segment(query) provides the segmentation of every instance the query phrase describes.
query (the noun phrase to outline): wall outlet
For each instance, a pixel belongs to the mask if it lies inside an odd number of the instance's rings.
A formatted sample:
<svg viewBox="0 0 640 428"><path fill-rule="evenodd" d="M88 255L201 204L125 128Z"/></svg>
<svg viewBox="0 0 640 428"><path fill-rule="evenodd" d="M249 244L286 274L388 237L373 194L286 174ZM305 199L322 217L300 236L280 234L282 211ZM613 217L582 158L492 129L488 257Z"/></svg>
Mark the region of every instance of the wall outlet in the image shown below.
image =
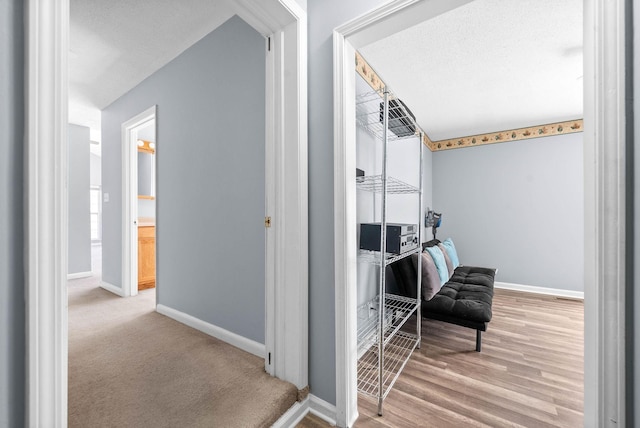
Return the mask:
<svg viewBox="0 0 640 428"><path fill-rule="evenodd" d="M105 192L103 195L103 202L108 203L109 201L109 193Z"/></svg>

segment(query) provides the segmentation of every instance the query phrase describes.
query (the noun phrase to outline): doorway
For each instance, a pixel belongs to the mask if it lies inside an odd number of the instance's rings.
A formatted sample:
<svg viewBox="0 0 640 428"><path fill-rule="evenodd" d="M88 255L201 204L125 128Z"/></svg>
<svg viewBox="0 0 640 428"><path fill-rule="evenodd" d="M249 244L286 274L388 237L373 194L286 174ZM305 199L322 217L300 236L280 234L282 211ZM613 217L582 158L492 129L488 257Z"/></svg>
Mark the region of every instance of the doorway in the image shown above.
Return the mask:
<svg viewBox="0 0 640 428"><path fill-rule="evenodd" d="M25 179L28 184L28 220L29 240L27 244L28 284L27 312L28 350L27 412L30 425L66 426L67 375L66 246L65 172L67 105L67 69L69 18L69 2L64 0L48 6L31 0L26 7L28 58L27 62L28 84L27 98L28 158ZM265 37L267 88L266 149L268 166L274 173L273 193L267 192L267 205L271 219L269 234L274 241L273 264L277 267L267 279L266 300L265 342L262 349L266 371L303 389L308 385L308 331L307 158L307 111L306 14L295 0L268 1L231 2L234 12Z"/></svg>
<svg viewBox="0 0 640 428"><path fill-rule="evenodd" d="M156 122L155 118L131 131L131 137L135 140L137 161L132 163L137 165L137 171L136 175L137 181L137 216L136 214L138 236L137 243L137 256L133 258L132 262L137 262L137 291L156 287L156 235L157 231L156 216L156 203L157 199L156 184L156 154L157 150L156 127Z"/></svg>
<svg viewBox="0 0 640 428"><path fill-rule="evenodd" d="M624 85L625 9L617 4L598 0L586 0L584 4L584 64L585 178L585 366L585 425L606 426L613 420L622 425L626 415L625 382L625 308L624 226L625 222L624 181L625 162L624 155L626 142L624 128ZM334 150L335 228L346 232L345 240L335 240L336 332L343 332L336 335L336 386L338 426L352 426L357 416L356 369L356 315L355 274L356 266L355 198L355 180L350 179L355 165L355 68L353 59L357 48L465 3L447 4L436 1L393 1L336 29L334 36ZM603 52L613 52L616 60L611 59ZM619 88L614 94L606 88Z"/></svg>
<svg viewBox="0 0 640 428"><path fill-rule="evenodd" d="M123 296L136 296L140 289L155 287L156 257L156 180L155 168L156 162L156 106L153 106L122 124L122 180L123 186L122 191L124 204L123 209L123 232L122 239L123 245L122 264L123 269L122 280Z"/></svg>

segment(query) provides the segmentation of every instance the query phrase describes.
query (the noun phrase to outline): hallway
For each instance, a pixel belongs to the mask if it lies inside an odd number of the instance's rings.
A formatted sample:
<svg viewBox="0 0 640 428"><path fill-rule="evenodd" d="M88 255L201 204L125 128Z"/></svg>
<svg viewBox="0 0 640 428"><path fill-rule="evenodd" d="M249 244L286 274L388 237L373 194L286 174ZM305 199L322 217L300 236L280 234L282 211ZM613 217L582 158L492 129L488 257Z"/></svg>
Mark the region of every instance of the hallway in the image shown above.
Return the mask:
<svg viewBox="0 0 640 428"><path fill-rule="evenodd" d="M293 385L265 374L263 360L155 312L155 289L142 290L137 297L121 298L99 287L100 275L90 277L69 281L69 427L95 427L108 426L131 427L154 427L269 426L297 400L297 390ZM99 252L99 246L93 246L94 262Z"/></svg>

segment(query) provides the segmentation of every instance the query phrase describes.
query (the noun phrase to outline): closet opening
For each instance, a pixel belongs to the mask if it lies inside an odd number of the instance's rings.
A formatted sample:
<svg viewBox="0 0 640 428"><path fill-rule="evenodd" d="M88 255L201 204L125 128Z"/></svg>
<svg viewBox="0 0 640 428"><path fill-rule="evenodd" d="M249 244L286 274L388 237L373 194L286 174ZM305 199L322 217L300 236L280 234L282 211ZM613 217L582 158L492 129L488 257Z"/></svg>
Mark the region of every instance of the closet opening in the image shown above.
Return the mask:
<svg viewBox="0 0 640 428"><path fill-rule="evenodd" d="M625 385L598 382L606 372L609 379L624 379L624 346L623 341L614 348L602 348L604 337L623 337L625 318L624 313L607 311L599 292L604 286L595 269L609 272L616 281L613 287L606 286L608 298L624 303L624 269L619 265L609 263L602 252L604 247L618 255L622 252L615 239L605 242L594 232L602 227L617 235L617 242L623 242L624 234L611 226L625 217L624 202L608 203L609 197L595 191L597 185L616 195L620 194L614 176L624 170L624 160L618 159L608 165L610 176L592 166L609 150L618 154L626 143L619 115L608 109L624 98L624 90L616 94L615 99L595 98L609 85L619 85L624 79L623 63L605 71L599 67L606 61L601 52L604 47L623 56L624 29L619 28L624 11L597 1L584 2L584 75L575 78L589 83L584 86L584 121L569 120L558 123L556 129L567 126L584 127L584 173L581 178L584 188L584 259L585 385L598 385L594 388L585 388L584 423L598 424L609 419L606 408L616 409L611 417L619 421L624 415L624 400L609 401L605 391L611 391L616 398ZM420 1L405 5L398 2L388 7L377 9L338 28L334 34L334 118L336 125L334 152L335 156L336 230L345 231L342 239L336 239L336 331L345 330L336 339L338 414L342 425L350 427L358 416L357 368L358 354L356 350L358 324L357 267L357 181L353 172L358 167L355 146L357 132L356 67L356 51L423 20L436 17L468 2L451 5ZM467 144L460 138L445 138L440 144ZM603 33L594 33L594 23L602 24ZM487 137L505 138L498 132L488 132ZM597 328L604 336L589 336ZM443 212L443 229L447 224L447 213ZM599 356L597 349L606 349L606 356ZM398 95L412 108L402 92ZM604 138L604 135L616 135L620 138ZM606 205L607 217L601 215ZM540 126L541 133L550 131Z"/></svg>

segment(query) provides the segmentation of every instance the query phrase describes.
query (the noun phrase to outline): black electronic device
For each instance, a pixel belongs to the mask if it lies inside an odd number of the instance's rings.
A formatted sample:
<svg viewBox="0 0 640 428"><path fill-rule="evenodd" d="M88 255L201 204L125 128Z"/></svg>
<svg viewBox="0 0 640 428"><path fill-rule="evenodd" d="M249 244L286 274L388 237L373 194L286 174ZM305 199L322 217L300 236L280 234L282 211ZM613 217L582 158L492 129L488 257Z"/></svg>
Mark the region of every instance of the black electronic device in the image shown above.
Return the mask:
<svg viewBox="0 0 640 428"><path fill-rule="evenodd" d="M416 131L415 117L405 104L399 99L392 99L388 101L388 129L398 137L404 137L414 135ZM384 102L380 102L380 122L383 122L384 116Z"/></svg>
<svg viewBox="0 0 640 428"><path fill-rule="evenodd" d="M432 227L433 239L436 239L437 228L440 227L442 220L442 213L437 213L427 208L427 212L425 216L425 227Z"/></svg>
<svg viewBox="0 0 640 428"><path fill-rule="evenodd" d="M386 246L386 252L396 254L402 254L413 249L418 248L418 226L415 224L409 224L387 223ZM381 223L362 223L360 226L360 249L374 251L380 251L380 241Z"/></svg>

